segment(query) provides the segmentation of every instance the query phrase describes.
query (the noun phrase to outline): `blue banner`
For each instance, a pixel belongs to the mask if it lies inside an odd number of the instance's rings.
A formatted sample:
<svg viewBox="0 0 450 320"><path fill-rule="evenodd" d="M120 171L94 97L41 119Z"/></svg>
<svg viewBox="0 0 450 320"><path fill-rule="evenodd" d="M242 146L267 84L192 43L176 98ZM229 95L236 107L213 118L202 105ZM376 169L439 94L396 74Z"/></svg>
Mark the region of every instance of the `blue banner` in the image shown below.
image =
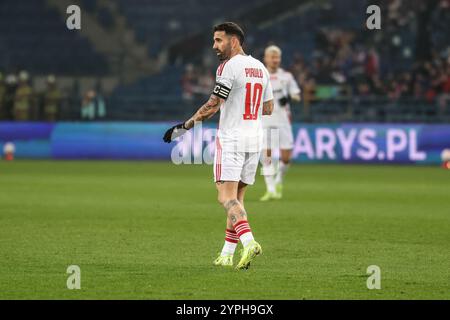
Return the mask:
<svg viewBox="0 0 450 320"><path fill-rule="evenodd" d="M374 124L351 124L325 125L312 125L294 124L294 142L293 156L296 161L303 162L314 161L318 162L387 163L415 163L432 164L441 162L441 154L444 149L450 148L450 125L432 125Z"/></svg>
<svg viewBox="0 0 450 320"><path fill-rule="evenodd" d="M183 141L167 144L161 140L165 131L172 123L117 122L69 123L22 123L0 122L0 148L9 141L15 144L16 158L71 159L151 159L169 160L181 151L185 163L187 157L194 163L202 163L205 154L212 154L214 150L214 140L216 133L216 124L207 124L199 131L190 130ZM379 163L436 164L441 162L441 154L444 149L450 149L450 125L400 124L355 124L351 123L335 124L304 124L296 123L293 126L294 136L293 161L298 162L357 163Z"/></svg>

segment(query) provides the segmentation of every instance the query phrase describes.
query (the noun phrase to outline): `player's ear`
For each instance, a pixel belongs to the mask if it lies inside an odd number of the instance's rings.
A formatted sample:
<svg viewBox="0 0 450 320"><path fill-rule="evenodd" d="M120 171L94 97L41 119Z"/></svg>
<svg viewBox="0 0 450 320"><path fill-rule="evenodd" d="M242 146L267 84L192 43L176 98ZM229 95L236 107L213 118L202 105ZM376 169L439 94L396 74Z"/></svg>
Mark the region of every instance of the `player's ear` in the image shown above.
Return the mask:
<svg viewBox="0 0 450 320"><path fill-rule="evenodd" d="M236 36L232 36L230 40L231 40L232 49L233 48L237 48L239 44L239 41L237 37Z"/></svg>

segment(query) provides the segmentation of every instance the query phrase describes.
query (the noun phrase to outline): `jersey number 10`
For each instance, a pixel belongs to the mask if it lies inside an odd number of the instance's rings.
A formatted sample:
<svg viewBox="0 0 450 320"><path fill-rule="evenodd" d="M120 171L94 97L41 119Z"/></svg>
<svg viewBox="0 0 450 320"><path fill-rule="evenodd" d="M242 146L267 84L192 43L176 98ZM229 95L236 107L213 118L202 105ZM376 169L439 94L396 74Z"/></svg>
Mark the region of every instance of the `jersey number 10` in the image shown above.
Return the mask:
<svg viewBox="0 0 450 320"><path fill-rule="evenodd" d="M260 106L262 95L262 90L263 88L261 83L256 83L253 85L253 91L252 89L252 83L246 83L246 87L245 108L245 112L243 115L243 119L246 120L256 120L258 115L258 111Z"/></svg>

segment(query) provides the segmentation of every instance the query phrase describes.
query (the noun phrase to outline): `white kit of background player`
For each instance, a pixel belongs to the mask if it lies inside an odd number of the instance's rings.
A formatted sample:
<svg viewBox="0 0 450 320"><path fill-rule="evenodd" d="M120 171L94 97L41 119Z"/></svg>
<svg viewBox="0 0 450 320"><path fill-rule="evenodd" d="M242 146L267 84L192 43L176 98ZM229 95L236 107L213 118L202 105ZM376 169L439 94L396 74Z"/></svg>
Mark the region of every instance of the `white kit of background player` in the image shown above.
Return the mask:
<svg viewBox="0 0 450 320"><path fill-rule="evenodd" d="M283 183L283 179L288 169L291 158L294 141L291 120L290 101L300 102L300 89L292 74L280 67L282 51L276 46L270 46L265 49L264 58L264 62L270 73L270 78L273 90L274 100L274 108L271 116L263 116L264 138L264 147L262 163L263 163L262 172L264 176L267 189L265 194L261 197L260 201L265 201L282 198ZM280 150L280 161L275 166L272 156L272 147Z"/></svg>

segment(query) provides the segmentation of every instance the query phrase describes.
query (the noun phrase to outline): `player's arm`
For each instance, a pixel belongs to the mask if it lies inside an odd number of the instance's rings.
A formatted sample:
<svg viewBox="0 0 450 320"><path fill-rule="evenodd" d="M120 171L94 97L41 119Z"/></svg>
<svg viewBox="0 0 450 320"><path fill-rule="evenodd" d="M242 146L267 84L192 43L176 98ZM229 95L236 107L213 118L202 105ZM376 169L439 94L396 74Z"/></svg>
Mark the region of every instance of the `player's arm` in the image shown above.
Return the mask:
<svg viewBox="0 0 450 320"><path fill-rule="evenodd" d="M169 143L176 138L184 134L188 130L195 126L196 122L205 120L210 118L219 110L222 103L227 99L229 94L231 90L231 86L227 85L217 82L214 88L213 92L207 102L199 108L195 114L191 118L184 122L176 125L165 132L163 139L165 142Z"/></svg>
<svg viewBox="0 0 450 320"><path fill-rule="evenodd" d="M212 94L207 102L201 107L197 110L197 111L191 118L184 122L184 128L188 130L192 128L194 126L195 122L203 121L208 119L212 117L220 108L220 106L224 101L223 99L213 94Z"/></svg>
<svg viewBox="0 0 450 320"><path fill-rule="evenodd" d="M298 94L290 94L290 97L292 101L296 102L300 102L301 100L300 94L296 93Z"/></svg>
<svg viewBox="0 0 450 320"><path fill-rule="evenodd" d="M271 115L273 111L274 106L274 102L273 89L270 80L269 81L270 77L268 70L264 68L267 78L266 86L265 86L263 102L263 107L262 114L265 115Z"/></svg>
<svg viewBox="0 0 450 320"><path fill-rule="evenodd" d="M220 82L216 82L213 92L210 97L208 101L201 107L198 110L191 118L184 123L184 128L188 130L194 126L195 122L205 120L210 118L220 109L220 105L227 99L229 94L231 90L231 85L227 85ZM226 79L220 79L224 82L232 83L229 79L225 78Z"/></svg>
<svg viewBox="0 0 450 320"><path fill-rule="evenodd" d="M288 94L288 95L283 97L279 99L279 102L280 106L284 107L292 101L296 102L300 102L301 99L299 94Z"/></svg>
<svg viewBox="0 0 450 320"><path fill-rule="evenodd" d="M274 104L273 103L273 99L268 101L267 101L263 103L263 107L262 114L265 115L271 115L273 111Z"/></svg>
<svg viewBox="0 0 450 320"><path fill-rule="evenodd" d="M301 94L300 96L301 91L295 79L291 73L289 73L289 79L288 86L289 94L291 101L298 102L302 101L301 100Z"/></svg>
<svg viewBox="0 0 450 320"><path fill-rule="evenodd" d="M188 120L173 127L166 131L163 140L168 143L180 136L193 127L196 122L205 120L211 118L219 109L223 102L227 99L229 94L230 94L234 78L232 67L224 62L221 69L217 72L216 83L212 93L207 102L199 108L195 114Z"/></svg>
<svg viewBox="0 0 450 320"><path fill-rule="evenodd" d="M163 138L165 142L169 143L176 138L184 134L188 130L194 127L195 123L201 121L211 118L219 109L224 100L218 96L214 94L212 94L206 103L201 106L193 116L186 121L182 123L178 124L167 130Z"/></svg>
<svg viewBox="0 0 450 320"><path fill-rule="evenodd" d="M279 101L280 105L284 107L292 101L295 102L299 102L301 101L300 90L293 76L289 73L288 85L287 90L288 88L288 95L279 99Z"/></svg>

